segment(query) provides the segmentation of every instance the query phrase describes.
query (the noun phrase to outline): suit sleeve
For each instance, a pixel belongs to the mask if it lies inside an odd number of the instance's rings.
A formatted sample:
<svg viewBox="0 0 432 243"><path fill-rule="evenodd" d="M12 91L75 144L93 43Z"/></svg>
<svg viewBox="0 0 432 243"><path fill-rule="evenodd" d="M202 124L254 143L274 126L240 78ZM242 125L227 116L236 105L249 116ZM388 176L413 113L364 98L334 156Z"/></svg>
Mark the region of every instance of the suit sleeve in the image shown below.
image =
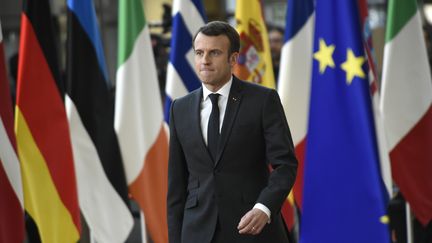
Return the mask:
<svg viewBox="0 0 432 243"><path fill-rule="evenodd" d="M170 114L170 138L168 170L168 183L167 206L167 215L168 227L169 243L181 243L181 236L184 207L186 199L187 188L188 172L184 155L183 150L177 136L174 107L175 107L175 100L172 104Z"/></svg>
<svg viewBox="0 0 432 243"><path fill-rule="evenodd" d="M271 90L268 95L265 101L262 114L262 121L264 134L266 154L266 159L273 169L270 175L267 186L262 190L257 201L258 202L263 204L270 209L273 216L280 212L281 207L294 183L296 175L298 163L294 152L294 148L288 124L278 95L275 90Z"/></svg>

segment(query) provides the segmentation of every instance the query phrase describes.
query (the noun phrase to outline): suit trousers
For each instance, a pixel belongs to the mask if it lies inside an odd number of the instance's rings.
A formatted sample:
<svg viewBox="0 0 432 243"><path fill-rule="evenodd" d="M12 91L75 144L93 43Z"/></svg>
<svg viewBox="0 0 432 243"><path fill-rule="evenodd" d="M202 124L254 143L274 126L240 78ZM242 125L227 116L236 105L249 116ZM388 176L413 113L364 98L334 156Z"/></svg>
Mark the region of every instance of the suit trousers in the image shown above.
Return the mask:
<svg viewBox="0 0 432 243"><path fill-rule="evenodd" d="M218 219L216 226L216 227L211 243L222 243L226 242L224 238L223 240L223 235L221 229L220 222Z"/></svg>

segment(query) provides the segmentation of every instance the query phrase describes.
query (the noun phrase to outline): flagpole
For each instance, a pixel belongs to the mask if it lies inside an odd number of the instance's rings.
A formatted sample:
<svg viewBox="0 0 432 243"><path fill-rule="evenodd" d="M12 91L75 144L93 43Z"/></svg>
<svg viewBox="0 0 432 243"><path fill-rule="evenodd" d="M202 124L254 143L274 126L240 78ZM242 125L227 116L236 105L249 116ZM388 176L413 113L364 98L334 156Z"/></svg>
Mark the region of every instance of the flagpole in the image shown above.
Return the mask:
<svg viewBox="0 0 432 243"><path fill-rule="evenodd" d="M92 230L89 229L89 242L92 243L97 243L93 233Z"/></svg>
<svg viewBox="0 0 432 243"><path fill-rule="evenodd" d="M406 214L406 221L407 239L407 243L412 243L414 242L413 239L412 215L410 206L408 202L406 202L406 208L405 206Z"/></svg>
<svg viewBox="0 0 432 243"><path fill-rule="evenodd" d="M142 241L140 242L147 242L147 237L145 224L145 220L143 211L140 210L140 219L141 229L141 233Z"/></svg>

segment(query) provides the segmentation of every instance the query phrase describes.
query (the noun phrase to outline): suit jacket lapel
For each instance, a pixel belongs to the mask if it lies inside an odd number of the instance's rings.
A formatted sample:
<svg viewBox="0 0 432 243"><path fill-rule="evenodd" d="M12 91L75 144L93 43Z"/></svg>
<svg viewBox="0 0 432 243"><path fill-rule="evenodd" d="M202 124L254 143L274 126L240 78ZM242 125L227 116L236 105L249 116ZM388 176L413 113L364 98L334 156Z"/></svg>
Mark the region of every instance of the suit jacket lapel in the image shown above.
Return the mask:
<svg viewBox="0 0 432 243"><path fill-rule="evenodd" d="M232 126L236 117L238 109L241 99L241 84L239 80L234 76L233 81L228 99L227 106L222 127L221 138L220 136L218 153L215 165L216 166L220 160L221 156L223 152L228 139L231 132Z"/></svg>

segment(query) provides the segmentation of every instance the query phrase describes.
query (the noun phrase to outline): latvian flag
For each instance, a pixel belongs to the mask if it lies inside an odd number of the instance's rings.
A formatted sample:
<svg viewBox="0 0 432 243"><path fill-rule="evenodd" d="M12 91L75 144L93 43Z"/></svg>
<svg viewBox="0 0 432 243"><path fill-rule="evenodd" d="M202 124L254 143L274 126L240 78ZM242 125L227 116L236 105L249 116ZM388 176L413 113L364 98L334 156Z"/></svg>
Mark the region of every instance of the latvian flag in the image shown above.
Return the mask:
<svg viewBox="0 0 432 243"><path fill-rule="evenodd" d="M16 151L16 140L13 128L13 118L12 105L9 86L4 59L4 52L1 27L0 24L0 194L2 197L0 205L0 242L23 242L24 238L24 207L20 165L18 159Z"/></svg>

